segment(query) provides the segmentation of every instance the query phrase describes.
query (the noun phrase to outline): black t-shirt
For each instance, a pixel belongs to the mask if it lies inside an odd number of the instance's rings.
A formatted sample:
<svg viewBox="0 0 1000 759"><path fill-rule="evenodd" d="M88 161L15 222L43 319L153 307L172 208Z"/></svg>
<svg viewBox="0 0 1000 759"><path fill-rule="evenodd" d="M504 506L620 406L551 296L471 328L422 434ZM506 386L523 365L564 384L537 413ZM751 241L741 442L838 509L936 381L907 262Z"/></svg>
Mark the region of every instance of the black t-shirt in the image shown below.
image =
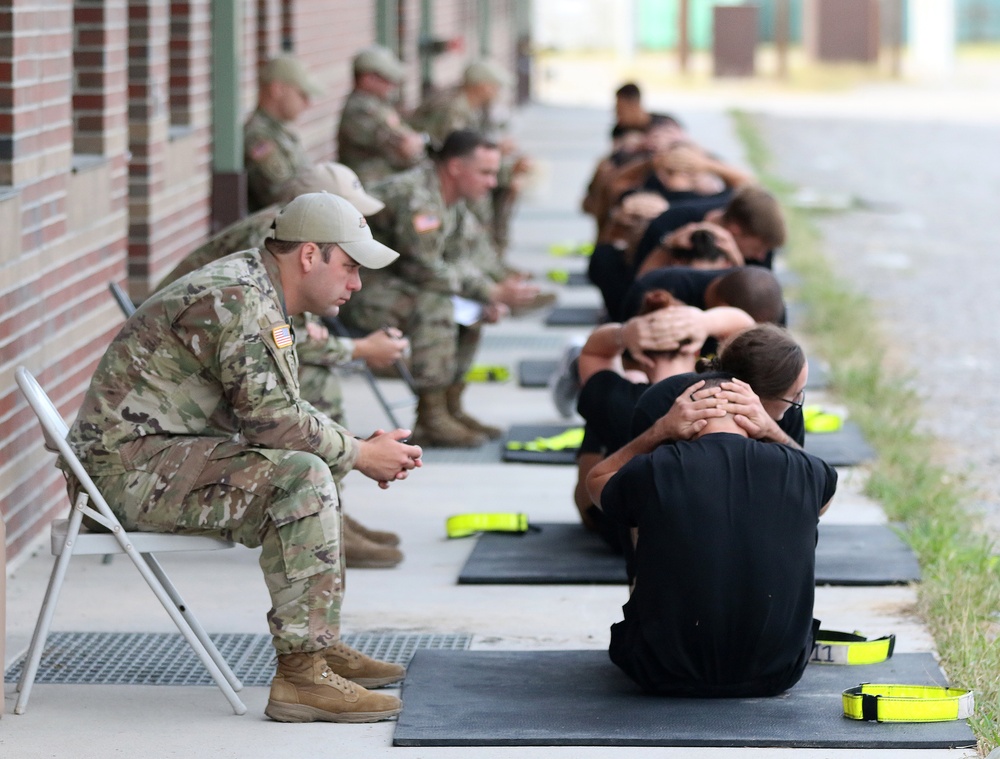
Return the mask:
<svg viewBox="0 0 1000 759"><path fill-rule="evenodd" d="M658 194L669 202L671 208L681 207L690 204L703 208L716 208L724 206L728 203L732 195L732 190L725 189L717 193L705 194L690 190L675 190L667 188L652 171L641 185L641 190Z"/></svg>
<svg viewBox="0 0 1000 759"><path fill-rule="evenodd" d="M777 695L798 682L812 650L815 555L819 509L835 494L837 475L830 465L804 452L784 445L758 442L733 433L717 433L658 447L652 453L635 457L608 482L601 497L606 516L638 531L635 589L624 609L624 621L612 626L610 658L646 691L666 695L701 697L741 697Z"/></svg>
<svg viewBox="0 0 1000 759"><path fill-rule="evenodd" d="M650 222L644 234L637 245L634 257L634 266L637 271L645 259L660 242L664 236L689 223L701 221L709 211L726 206L731 196L731 191L726 191L717 195L705 196L672 206Z"/></svg>
<svg viewBox="0 0 1000 759"><path fill-rule="evenodd" d="M592 375L580 390L576 409L586 422L584 440L581 446L581 452L596 452L609 455L631 441L631 419L638 400L649 387L649 383L633 383L613 370L603 370Z"/></svg>
<svg viewBox="0 0 1000 759"><path fill-rule="evenodd" d="M631 438L637 437L650 427L658 419L667 413L674 402L684 390L700 380L717 379L732 379L732 375L720 372L708 372L704 373L685 373L669 377L651 386L636 402L631 422ZM800 446L804 446L805 436L804 420L801 408L789 407L778 422L779 428Z"/></svg>
<svg viewBox="0 0 1000 759"><path fill-rule="evenodd" d="M646 291L654 289L665 289L685 304L705 310L705 292L710 282L737 270L732 268L710 270L687 267L671 266L650 271L632 284L625 298L624 311L626 318L636 315L641 305L643 296Z"/></svg>

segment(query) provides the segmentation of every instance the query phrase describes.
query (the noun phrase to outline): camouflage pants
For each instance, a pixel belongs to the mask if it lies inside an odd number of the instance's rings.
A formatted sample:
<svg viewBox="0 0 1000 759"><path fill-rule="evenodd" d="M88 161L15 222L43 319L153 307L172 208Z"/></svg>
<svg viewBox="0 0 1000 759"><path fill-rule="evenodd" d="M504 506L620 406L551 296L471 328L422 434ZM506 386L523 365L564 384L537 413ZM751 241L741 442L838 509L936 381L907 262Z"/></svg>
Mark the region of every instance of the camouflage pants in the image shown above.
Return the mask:
<svg viewBox="0 0 1000 759"><path fill-rule="evenodd" d="M208 444L199 446L202 456L192 456L193 448L185 444L165 448L121 474L94 478L126 529L215 536L230 539L252 548L261 547L259 562L273 604L267 618L277 654L318 650L338 640L343 581L340 505L337 486L327 465L314 454L296 451L249 448L236 443L194 439Z"/></svg>
<svg viewBox="0 0 1000 759"><path fill-rule="evenodd" d="M397 327L409 338L411 347L411 372L418 390L442 390L457 381L464 373L459 361L459 328L454 319L454 310L450 295L432 292L422 292L415 295L404 294L392 289L375 287L364 293L364 297L355 296L341 314L342 321L350 327L372 332L384 325ZM470 348L464 345L462 359L470 363L475 351L474 343Z"/></svg>

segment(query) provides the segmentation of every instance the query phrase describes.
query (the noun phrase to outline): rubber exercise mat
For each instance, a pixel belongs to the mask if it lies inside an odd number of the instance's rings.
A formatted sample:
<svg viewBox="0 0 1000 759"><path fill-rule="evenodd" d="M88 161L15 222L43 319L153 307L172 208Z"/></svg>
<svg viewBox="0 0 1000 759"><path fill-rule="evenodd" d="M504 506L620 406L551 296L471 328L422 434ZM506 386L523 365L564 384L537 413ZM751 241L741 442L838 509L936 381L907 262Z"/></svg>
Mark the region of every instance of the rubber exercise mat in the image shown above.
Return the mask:
<svg viewBox="0 0 1000 759"><path fill-rule="evenodd" d="M575 464L578 447L542 451L524 450L515 450L508 447L508 443L522 443L534 441L538 438L549 438L565 432L575 425L548 424L550 425L515 425L511 426L501 446L501 457L504 462L570 465Z"/></svg>
<svg viewBox="0 0 1000 759"><path fill-rule="evenodd" d="M458 578L458 584L623 584L627 582L623 558L617 554L597 535L586 530L579 523L537 523L530 532L519 534L485 533L479 537ZM890 527L883 525L854 525L820 524L816 558L816 585L889 585L920 580L920 570L914 554Z"/></svg>
<svg viewBox="0 0 1000 759"><path fill-rule="evenodd" d="M574 307L563 306L554 308L545 319L545 324L549 326L596 326L604 320L604 309L600 306Z"/></svg>
<svg viewBox="0 0 1000 759"><path fill-rule="evenodd" d="M780 697L729 699L687 699L647 696L611 663L605 650L561 651L420 651L411 660L402 692L403 709L395 729L393 746L668 746L884 749L951 748L975 745L975 739L966 721L927 723L877 723L851 720L842 717L841 692L866 681L944 684L943 676L931 653L899 654L881 664L858 666L809 666L799 684Z"/></svg>
<svg viewBox="0 0 1000 759"><path fill-rule="evenodd" d="M558 370L559 360L545 359L527 359L521 361L518 366L518 378L519 386L527 388L542 388L547 387L550 376Z"/></svg>
<svg viewBox="0 0 1000 759"><path fill-rule="evenodd" d="M864 437L860 429L851 420L846 420L839 431L826 433L806 433L805 446L806 451L824 460L832 466L851 466L861 464L875 457L875 453Z"/></svg>

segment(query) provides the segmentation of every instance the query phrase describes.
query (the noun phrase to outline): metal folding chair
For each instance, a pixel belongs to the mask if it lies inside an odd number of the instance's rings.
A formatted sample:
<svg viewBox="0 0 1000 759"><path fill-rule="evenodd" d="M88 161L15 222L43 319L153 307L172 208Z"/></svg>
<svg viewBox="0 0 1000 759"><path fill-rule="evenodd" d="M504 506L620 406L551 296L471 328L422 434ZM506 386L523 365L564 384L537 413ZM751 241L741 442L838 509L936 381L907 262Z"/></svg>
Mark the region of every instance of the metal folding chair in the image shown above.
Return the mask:
<svg viewBox="0 0 1000 759"><path fill-rule="evenodd" d="M26 710L62 585L73 555L126 553L190 646L209 672L237 715L245 714L247 708L236 694L242 685L166 574L154 554L164 552L218 550L236 547L234 542L209 537L154 533L126 532L76 455L66 441L68 429L58 411L34 378L23 366L16 370L16 381L41 425L47 450L60 454L83 489L73 506L69 519L53 521L51 536L51 549L56 558L17 689L19 694L14 713L21 714ZM108 533L80 531L84 514L108 529Z"/></svg>
<svg viewBox="0 0 1000 759"><path fill-rule="evenodd" d="M136 306L120 286L117 282L112 281L108 283L109 290L121 309L127 320L136 310Z"/></svg>
<svg viewBox="0 0 1000 759"><path fill-rule="evenodd" d="M407 400L396 403L390 402L383 392L375 375L363 360L357 360L351 362L345 367L362 375L366 380L376 399L384 411L392 426L399 429L401 426L394 412L395 408L413 405L417 393L413 378L404 361L398 359L394 363L394 368L410 391L412 395ZM357 337L336 317L323 317L322 321L327 328L338 337L347 338Z"/></svg>

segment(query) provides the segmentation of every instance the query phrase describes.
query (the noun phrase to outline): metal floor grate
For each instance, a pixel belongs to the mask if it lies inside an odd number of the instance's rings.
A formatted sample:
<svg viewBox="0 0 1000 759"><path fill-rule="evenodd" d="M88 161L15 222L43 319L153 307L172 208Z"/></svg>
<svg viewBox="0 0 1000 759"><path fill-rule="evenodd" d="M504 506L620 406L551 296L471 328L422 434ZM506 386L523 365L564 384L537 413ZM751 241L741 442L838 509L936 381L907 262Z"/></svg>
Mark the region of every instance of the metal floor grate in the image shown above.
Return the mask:
<svg viewBox="0 0 1000 759"><path fill-rule="evenodd" d="M441 464L482 464L486 463L495 464L501 463L502 440L492 440L474 448L434 448L430 447L424 448L422 458L427 463L436 465Z"/></svg>
<svg viewBox="0 0 1000 759"><path fill-rule="evenodd" d="M215 685L213 681L180 633L100 633L52 632L49 637L35 682L49 684L186 685ZM405 665L419 648L461 650L469 648L471 636L464 634L429 634L382 632L366 632L341 636L344 642L362 653L374 658ZM275 657L270 635L223 633L209 636L245 686L268 686L275 670ZM22 656L5 674L5 682L17 682L25 660Z"/></svg>

